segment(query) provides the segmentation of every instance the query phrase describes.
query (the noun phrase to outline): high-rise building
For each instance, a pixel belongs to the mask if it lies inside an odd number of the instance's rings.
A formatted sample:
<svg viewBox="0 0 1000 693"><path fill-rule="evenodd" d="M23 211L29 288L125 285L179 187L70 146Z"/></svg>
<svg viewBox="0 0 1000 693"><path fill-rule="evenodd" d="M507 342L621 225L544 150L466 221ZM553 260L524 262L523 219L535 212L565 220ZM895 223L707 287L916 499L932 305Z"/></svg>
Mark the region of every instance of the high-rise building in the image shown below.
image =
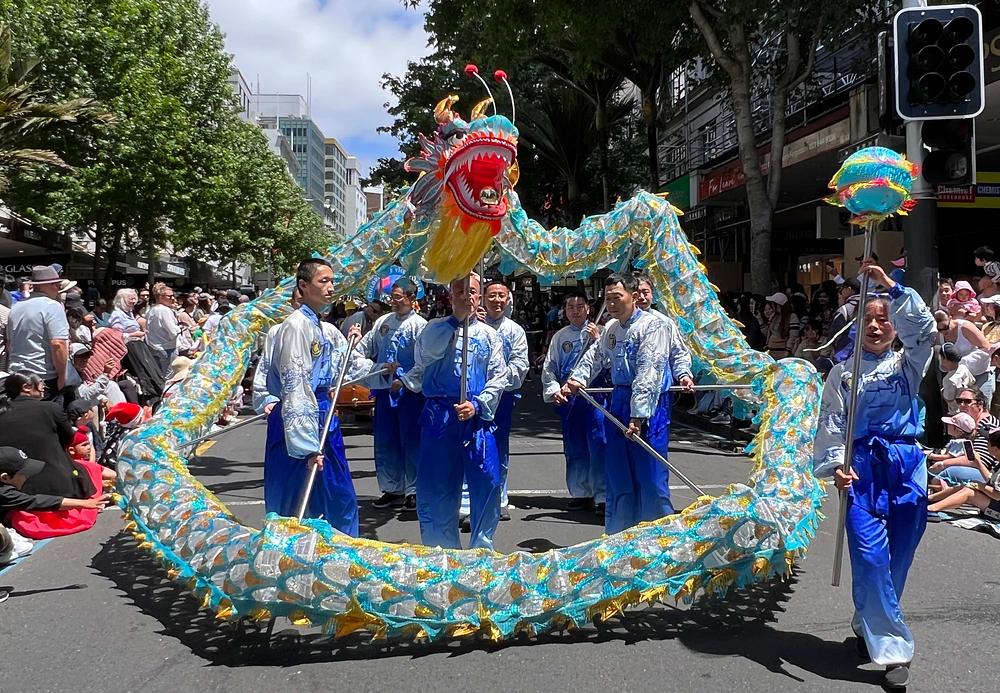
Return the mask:
<svg viewBox="0 0 1000 693"><path fill-rule="evenodd" d="M346 229L348 236L367 222L367 199L361 184L361 174L358 157L348 156L346 163L346 188L345 192L346 212Z"/></svg>
<svg viewBox="0 0 1000 693"><path fill-rule="evenodd" d="M333 229L342 236L346 235L350 227L357 228L348 216L347 162L349 156L346 151L335 138L325 138L324 198L324 202L332 211L334 219Z"/></svg>
<svg viewBox="0 0 1000 693"><path fill-rule="evenodd" d="M257 124L266 131L277 130L287 141L297 165L297 171L290 171L303 192L305 198L323 219L327 225L337 229L336 216L332 214L325 201L324 180L325 146L323 133L309 116L306 101L302 96L289 94L257 94L254 98Z"/></svg>

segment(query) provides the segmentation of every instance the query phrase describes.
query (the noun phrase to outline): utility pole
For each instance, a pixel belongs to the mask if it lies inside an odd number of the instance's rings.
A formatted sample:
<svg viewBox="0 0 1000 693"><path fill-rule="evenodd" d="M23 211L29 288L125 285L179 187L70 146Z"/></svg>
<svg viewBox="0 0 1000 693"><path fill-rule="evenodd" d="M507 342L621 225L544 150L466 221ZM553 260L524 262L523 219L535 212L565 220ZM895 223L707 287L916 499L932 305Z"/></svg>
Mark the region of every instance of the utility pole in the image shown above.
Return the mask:
<svg viewBox="0 0 1000 693"><path fill-rule="evenodd" d="M938 269L937 226L937 196L922 174L914 182L911 195L917 202L916 207L903 219L904 243L907 260L905 284L918 292L929 304L937 290ZM912 162L922 164L924 157L924 150L921 134L922 121L907 121L905 126L906 146L906 158ZM924 0L903 0L903 8L922 7L927 5ZM895 75L895 79L907 79L907 75Z"/></svg>

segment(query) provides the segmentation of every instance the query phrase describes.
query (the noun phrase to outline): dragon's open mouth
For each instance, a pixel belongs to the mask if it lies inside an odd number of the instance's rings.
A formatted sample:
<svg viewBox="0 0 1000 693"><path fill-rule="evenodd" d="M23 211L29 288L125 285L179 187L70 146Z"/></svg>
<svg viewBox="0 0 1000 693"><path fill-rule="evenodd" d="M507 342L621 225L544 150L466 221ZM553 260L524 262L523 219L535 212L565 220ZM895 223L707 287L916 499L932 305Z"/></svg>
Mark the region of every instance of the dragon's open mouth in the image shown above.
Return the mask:
<svg viewBox="0 0 1000 693"><path fill-rule="evenodd" d="M506 138L489 135L470 134L449 159L445 167L444 176L445 184L452 193L460 210L471 217L487 221L499 221L507 212L505 193L509 185L504 175L516 158L516 145Z"/></svg>

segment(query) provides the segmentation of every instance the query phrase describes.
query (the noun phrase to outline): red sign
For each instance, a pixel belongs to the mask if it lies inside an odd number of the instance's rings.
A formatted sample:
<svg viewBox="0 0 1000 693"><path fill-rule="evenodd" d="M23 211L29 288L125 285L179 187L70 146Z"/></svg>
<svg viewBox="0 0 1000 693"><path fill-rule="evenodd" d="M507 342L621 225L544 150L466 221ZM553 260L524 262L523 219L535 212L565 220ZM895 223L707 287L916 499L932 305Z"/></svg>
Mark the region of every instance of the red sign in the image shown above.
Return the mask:
<svg viewBox="0 0 1000 693"><path fill-rule="evenodd" d="M702 177L699 183L699 200L703 200L743 186L745 182L745 175L740 162L736 162L730 166Z"/></svg>
<svg viewBox="0 0 1000 693"><path fill-rule="evenodd" d="M936 192L939 202L971 203L975 203L976 199L976 185L950 186L946 186L940 185L936 187Z"/></svg>

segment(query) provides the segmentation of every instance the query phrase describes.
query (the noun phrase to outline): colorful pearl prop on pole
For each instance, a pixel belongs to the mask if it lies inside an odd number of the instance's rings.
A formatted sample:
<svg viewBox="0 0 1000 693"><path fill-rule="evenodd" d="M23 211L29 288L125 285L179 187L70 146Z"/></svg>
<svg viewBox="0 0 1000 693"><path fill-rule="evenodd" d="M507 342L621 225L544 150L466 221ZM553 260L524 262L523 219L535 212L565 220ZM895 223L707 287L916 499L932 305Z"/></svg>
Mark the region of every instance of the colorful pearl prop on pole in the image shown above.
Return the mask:
<svg viewBox="0 0 1000 693"><path fill-rule="evenodd" d="M905 214L917 204L910 194L913 182L919 176L919 166L907 160L903 155L884 147L868 147L849 156L830 181L829 187L836 190L836 195L827 199L831 203L843 207L852 213L851 223L864 227L864 249L861 257L866 259L872 256L875 230L884 219L893 214ZM853 378L851 388L842 472L846 475L850 474L853 454L860 379ZM832 585L839 586L842 571L847 503L847 490L840 492L840 501ZM861 368L863 329L855 329L851 373L859 373ZM863 315L869 292L869 276L866 272L861 278L858 312Z"/></svg>
<svg viewBox="0 0 1000 693"><path fill-rule="evenodd" d="M913 182L919 174L919 166L907 160L903 155L884 147L868 147L857 152L848 157L829 183L829 187L837 192L828 201L849 211L852 215L851 224L863 225L876 221L880 221L893 214L905 214L917 204L910 194Z"/></svg>

